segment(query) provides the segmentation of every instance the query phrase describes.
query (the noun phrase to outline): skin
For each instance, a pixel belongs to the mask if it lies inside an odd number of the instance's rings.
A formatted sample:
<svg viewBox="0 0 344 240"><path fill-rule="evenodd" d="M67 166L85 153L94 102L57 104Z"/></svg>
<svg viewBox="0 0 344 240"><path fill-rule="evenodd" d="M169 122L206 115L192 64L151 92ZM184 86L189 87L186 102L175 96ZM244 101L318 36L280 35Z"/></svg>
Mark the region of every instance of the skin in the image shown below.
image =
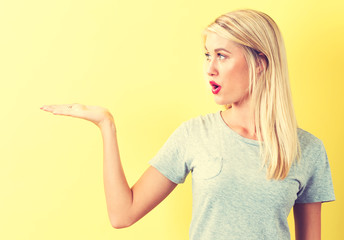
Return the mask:
<svg viewBox="0 0 344 240"><path fill-rule="evenodd" d="M244 54L244 50L237 44L227 39L221 37L214 33L208 33L205 43L206 55L207 59L205 63L205 72L206 78L210 81L214 81L222 87L219 93L214 96L215 102L222 105L228 104L232 104L232 108L222 112L222 117L228 126L244 137L257 140L255 129L252 104L250 96L248 96L249 76L249 69ZM317 240L321 239L321 202L316 203L295 204L294 209L294 215L296 236L296 240ZM262 64L257 67L256 72L259 73L262 67L266 67L265 58L260 58Z"/></svg>
<svg viewBox="0 0 344 240"><path fill-rule="evenodd" d="M214 81L221 86L220 92L214 96L215 102L220 105L232 104L232 108L222 112L221 115L227 125L244 137L252 139L256 139L254 119L253 114L253 110L250 103L251 99L248 94L249 80L249 69L245 58L244 51L238 44L221 37L214 33L208 33L205 43L206 57L207 57L204 66L205 78L210 81Z"/></svg>
<svg viewBox="0 0 344 240"><path fill-rule="evenodd" d="M50 112L56 115L61 115L75 117L87 120L95 124L101 131L103 142L103 177L105 194L109 219L111 224L115 228L120 228L129 227L141 218L168 196L171 191L175 188L177 184L173 183L152 166L148 168L134 186L130 188L127 182L121 163L114 120L111 114L107 109L97 106L88 106L80 104L73 104L69 105L47 105L40 108L45 111Z"/></svg>
<svg viewBox="0 0 344 240"><path fill-rule="evenodd" d="M153 167L149 167L135 184L130 188L127 182L122 166L117 142L116 129L113 117L107 109L97 106L88 106L80 104L70 104L68 105L45 105L41 109L54 114L80 118L94 123L101 131L103 143L103 169L104 187L109 218L111 223L114 228L122 228L130 226L140 219L150 211L169 195L177 185L168 179ZM221 105L228 104L232 104L232 108L222 112L221 115L227 125L244 137L254 139L256 139L252 107L248 93L248 67L244 55L243 49L232 41L222 38L214 33L208 33L205 44L206 54L206 59L204 69L206 77L209 81L214 81L222 87L219 93L214 96L215 102ZM321 233L321 203L309 203L307 204L295 204L294 209L296 236L296 240L316 240L320 239ZM264 65L257 67L256 72L259 72Z"/></svg>
<svg viewBox="0 0 344 240"><path fill-rule="evenodd" d="M315 202L315 203L295 204L293 209L294 213L295 229L295 240L321 240L321 202Z"/></svg>

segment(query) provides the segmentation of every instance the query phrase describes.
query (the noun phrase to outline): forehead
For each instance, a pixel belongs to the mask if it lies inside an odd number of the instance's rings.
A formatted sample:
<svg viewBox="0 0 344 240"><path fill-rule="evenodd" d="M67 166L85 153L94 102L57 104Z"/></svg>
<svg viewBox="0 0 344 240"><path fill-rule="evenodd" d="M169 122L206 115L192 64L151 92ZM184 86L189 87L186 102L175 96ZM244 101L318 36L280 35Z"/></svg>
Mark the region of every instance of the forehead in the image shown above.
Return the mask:
<svg viewBox="0 0 344 240"><path fill-rule="evenodd" d="M240 45L233 41L223 37L213 32L208 32L205 36L205 47L209 52L218 48L222 48L226 49L231 52L236 51L240 51L241 49Z"/></svg>

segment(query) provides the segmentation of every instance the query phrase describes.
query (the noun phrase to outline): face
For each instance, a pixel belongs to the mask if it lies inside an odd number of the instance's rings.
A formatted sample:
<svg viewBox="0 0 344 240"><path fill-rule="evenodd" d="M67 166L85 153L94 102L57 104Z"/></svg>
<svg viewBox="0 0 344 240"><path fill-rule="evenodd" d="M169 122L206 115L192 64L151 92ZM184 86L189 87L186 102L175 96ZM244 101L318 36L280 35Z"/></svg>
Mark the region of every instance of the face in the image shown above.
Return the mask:
<svg viewBox="0 0 344 240"><path fill-rule="evenodd" d="M248 96L249 80L249 69L244 54L244 49L234 42L221 37L215 33L207 33L205 44L205 50L206 60L204 65L205 77L208 80L215 98L215 102L220 105L233 104L238 104Z"/></svg>

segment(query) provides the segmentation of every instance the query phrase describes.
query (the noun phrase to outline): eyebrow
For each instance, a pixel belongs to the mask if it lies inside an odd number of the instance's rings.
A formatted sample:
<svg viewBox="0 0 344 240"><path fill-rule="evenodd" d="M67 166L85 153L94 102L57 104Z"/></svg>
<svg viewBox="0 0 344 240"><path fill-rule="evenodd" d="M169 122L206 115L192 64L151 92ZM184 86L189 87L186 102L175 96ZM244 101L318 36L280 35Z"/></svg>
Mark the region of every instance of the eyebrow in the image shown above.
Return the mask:
<svg viewBox="0 0 344 240"><path fill-rule="evenodd" d="M231 54L231 52L224 48L217 48L213 50L215 51L214 52L224 51ZM208 52L208 50L205 45L205 48Z"/></svg>

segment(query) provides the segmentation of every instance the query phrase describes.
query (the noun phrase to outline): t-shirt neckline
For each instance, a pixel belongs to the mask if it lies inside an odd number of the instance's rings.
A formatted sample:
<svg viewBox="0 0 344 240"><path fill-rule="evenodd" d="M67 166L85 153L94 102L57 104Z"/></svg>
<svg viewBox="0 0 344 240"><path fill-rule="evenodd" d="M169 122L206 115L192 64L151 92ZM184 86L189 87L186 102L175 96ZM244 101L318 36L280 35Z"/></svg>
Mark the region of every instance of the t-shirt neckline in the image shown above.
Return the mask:
<svg viewBox="0 0 344 240"><path fill-rule="evenodd" d="M226 129L224 130L226 131L234 137L239 140L253 145L257 145L259 146L260 141L252 139L246 138L242 136L238 133L229 127L225 122L221 115L221 111L222 110L218 111L216 115L218 119L221 124L222 128Z"/></svg>

